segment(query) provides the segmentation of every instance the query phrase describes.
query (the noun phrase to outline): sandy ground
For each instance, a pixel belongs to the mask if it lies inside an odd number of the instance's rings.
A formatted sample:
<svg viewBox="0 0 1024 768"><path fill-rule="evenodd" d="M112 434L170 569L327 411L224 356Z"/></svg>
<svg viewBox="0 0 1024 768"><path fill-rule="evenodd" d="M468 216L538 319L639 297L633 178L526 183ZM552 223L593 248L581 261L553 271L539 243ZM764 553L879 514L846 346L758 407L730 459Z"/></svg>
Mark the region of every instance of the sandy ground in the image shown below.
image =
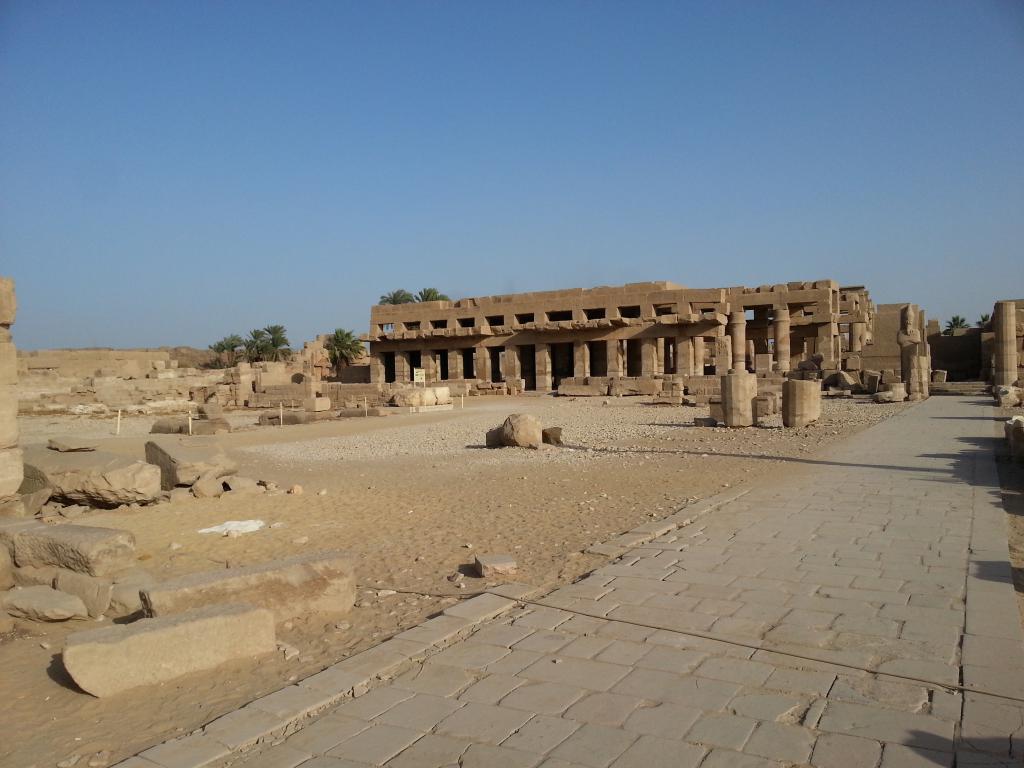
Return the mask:
<svg viewBox="0 0 1024 768"><path fill-rule="evenodd" d="M16 635L0 638L0 733L0 766L49 767L70 757L108 751L110 763L196 727L282 685L308 675L422 621L445 605L445 598L379 593L389 587L457 597L485 585L471 575L456 583L447 578L467 569L476 553L511 553L520 564L516 581L539 585L570 581L604 562L584 549L645 521L665 516L696 499L782 471L833 442L900 411L905 405L875 405L862 400L826 401L821 421L801 430L696 428L692 420L708 409L649 406L636 398L603 400L529 397L469 399L465 409L433 414L345 420L290 427L245 428L255 420L248 414L231 417L240 430L220 439L248 476L305 487L305 494L181 501L144 508L90 512L75 523L130 529L137 536L139 564L159 578L260 561L334 547L352 552L360 584L356 608L345 617L311 616L279 627L279 638L301 652L289 661L281 653L255 667L245 662L101 700L78 691L62 669L59 654L66 636L96 623L38 624L19 621ZM21 420L24 444L68 434L100 438L102 448L140 457L152 418L126 418L119 438L112 437L113 421L81 418L28 417ZM539 451L482 449L483 433L513 411L533 413L546 425L562 425L567 448ZM263 519L268 528L233 539L196 531L228 520Z"/></svg>

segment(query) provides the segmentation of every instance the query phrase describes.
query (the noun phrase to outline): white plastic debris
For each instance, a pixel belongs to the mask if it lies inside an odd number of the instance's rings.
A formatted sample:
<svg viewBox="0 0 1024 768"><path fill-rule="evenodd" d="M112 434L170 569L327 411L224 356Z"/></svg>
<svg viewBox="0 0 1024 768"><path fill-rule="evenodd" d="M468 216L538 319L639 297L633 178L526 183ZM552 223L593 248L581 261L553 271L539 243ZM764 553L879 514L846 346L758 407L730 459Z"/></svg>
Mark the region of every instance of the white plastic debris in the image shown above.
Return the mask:
<svg viewBox="0 0 1024 768"><path fill-rule="evenodd" d="M254 532L262 529L265 525L264 521L260 520L245 520L243 521L227 521L219 525L199 530L198 533L216 533L226 535L230 533L236 533L240 534Z"/></svg>

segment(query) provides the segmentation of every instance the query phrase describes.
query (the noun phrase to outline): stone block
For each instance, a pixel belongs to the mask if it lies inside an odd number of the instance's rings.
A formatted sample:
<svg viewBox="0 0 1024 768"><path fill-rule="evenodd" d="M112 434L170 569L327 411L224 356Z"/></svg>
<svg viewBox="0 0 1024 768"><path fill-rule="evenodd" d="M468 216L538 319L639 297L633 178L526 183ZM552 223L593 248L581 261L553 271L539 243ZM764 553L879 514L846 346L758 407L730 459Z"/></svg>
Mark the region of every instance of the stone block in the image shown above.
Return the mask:
<svg viewBox="0 0 1024 768"><path fill-rule="evenodd" d="M561 382L556 393L560 396L591 397L608 395L609 389L607 385L589 384L571 383Z"/></svg>
<svg viewBox="0 0 1024 768"><path fill-rule="evenodd" d="M95 507L114 507L132 503L151 503L160 496L160 471L149 464L104 451L62 453L42 447L33 447L25 450L25 463L32 468L27 471L37 478L38 483L52 488L51 499L68 504L82 504Z"/></svg>
<svg viewBox="0 0 1024 768"><path fill-rule="evenodd" d="M0 590L6 590L14 586L14 576L13 574L14 568L12 559L6 547L0 546Z"/></svg>
<svg viewBox="0 0 1024 768"><path fill-rule="evenodd" d="M562 427L551 427L542 429L542 439L545 444L557 446L562 446Z"/></svg>
<svg viewBox="0 0 1024 768"><path fill-rule="evenodd" d="M62 452L89 452L97 450L98 446L96 440L88 440L70 436L64 436L66 437L52 438L48 440L47 447L51 450Z"/></svg>
<svg viewBox="0 0 1024 768"><path fill-rule="evenodd" d="M90 617L97 618L104 615L110 604L113 585L111 581L105 578L95 577L59 568L54 583L54 588L61 592L73 595L82 601Z"/></svg>
<svg viewBox="0 0 1024 768"><path fill-rule="evenodd" d="M263 492L264 489L259 485L257 481L251 478L235 475L223 478L222 483L226 491L239 494L255 494Z"/></svg>
<svg viewBox="0 0 1024 768"><path fill-rule="evenodd" d="M524 414L513 414L507 418L501 426L488 432L486 438L487 447L520 447L538 449L543 445L543 430L540 422L535 416Z"/></svg>
<svg viewBox="0 0 1024 768"><path fill-rule="evenodd" d="M727 427L745 427L752 426L754 422L753 411L753 401L757 394L757 377L748 373L732 373L721 376L723 421Z"/></svg>
<svg viewBox="0 0 1024 768"><path fill-rule="evenodd" d="M157 583L155 578L149 573L141 569L134 569L117 576L111 591L109 611L114 615L122 616L141 612L143 608L140 593L141 589L152 586Z"/></svg>
<svg viewBox="0 0 1024 768"><path fill-rule="evenodd" d="M237 464L226 455L216 443L196 445L183 445L172 440L153 440L146 443L145 450L147 462L159 468L161 486L165 491L177 486L190 486L203 475L211 474L217 478L232 474L237 471Z"/></svg>
<svg viewBox="0 0 1024 768"><path fill-rule="evenodd" d="M475 567L479 575L483 578L490 578L494 576L514 575L517 569L516 561L510 555L502 554L493 554L491 555L478 555L475 559Z"/></svg>
<svg viewBox="0 0 1024 768"><path fill-rule="evenodd" d="M314 397L304 400L304 410L311 412L324 412L329 410L331 406L330 398L326 397Z"/></svg>
<svg viewBox="0 0 1024 768"><path fill-rule="evenodd" d="M817 420L821 414L821 389L818 381L788 380L783 384L782 410L784 427L803 427Z"/></svg>
<svg viewBox="0 0 1024 768"><path fill-rule="evenodd" d="M86 618L88 614L85 606L78 597L55 590L49 586L37 585L39 586L18 587L6 593L3 599L3 607L11 616L37 621L63 621L74 618Z"/></svg>
<svg viewBox="0 0 1024 768"><path fill-rule="evenodd" d="M345 613L353 606L355 595L354 565L350 556L340 552L328 550L249 566L190 574L141 590L141 597L147 616L164 616L214 604L240 602L272 609L280 620L315 612Z"/></svg>
<svg viewBox="0 0 1024 768"><path fill-rule="evenodd" d="M17 383L17 374L18 368L16 347L12 342L0 340L0 387L7 385L12 385Z"/></svg>
<svg viewBox="0 0 1024 768"><path fill-rule="evenodd" d="M18 402L16 384L0 384L0 449L17 447L19 434L17 418Z"/></svg>
<svg viewBox="0 0 1024 768"><path fill-rule="evenodd" d="M20 567L32 566L37 567L54 566L94 576L108 575L132 566L135 559L135 539L131 532L125 530L68 524L56 526L42 526L30 528L17 533L14 538L14 561Z"/></svg>
<svg viewBox="0 0 1024 768"><path fill-rule="evenodd" d="M24 476L23 463L23 454L21 449L13 448L0 449L0 499L16 494L21 485Z"/></svg>
<svg viewBox="0 0 1024 768"><path fill-rule="evenodd" d="M221 496L224 492L224 481L214 472L208 472L197 479L193 484L191 488L192 494L198 498L215 498Z"/></svg>
<svg viewBox="0 0 1024 768"><path fill-rule="evenodd" d="M254 658L276 650L274 615L270 610L242 605L209 606L172 617L144 619L125 625L119 625L77 633L68 637L62 657L65 668L80 688L98 697L108 696L128 689L167 682L186 674L213 669L228 661Z"/></svg>

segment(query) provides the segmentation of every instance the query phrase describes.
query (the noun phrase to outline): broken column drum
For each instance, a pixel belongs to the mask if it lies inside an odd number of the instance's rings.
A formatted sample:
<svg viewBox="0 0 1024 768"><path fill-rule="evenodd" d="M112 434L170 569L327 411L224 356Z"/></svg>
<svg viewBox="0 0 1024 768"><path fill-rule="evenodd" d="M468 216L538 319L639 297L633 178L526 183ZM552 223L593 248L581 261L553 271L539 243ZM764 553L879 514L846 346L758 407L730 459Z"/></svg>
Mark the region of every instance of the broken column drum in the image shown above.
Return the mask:
<svg viewBox="0 0 1024 768"><path fill-rule="evenodd" d="M728 427L745 427L752 426L754 422L753 413L753 402L757 393L757 379L755 375L744 372L727 374L721 377L721 396L723 415L723 420Z"/></svg>
<svg viewBox="0 0 1024 768"><path fill-rule="evenodd" d="M731 312L729 316L728 329L732 347L732 355L731 370L738 373L746 371L747 344L746 339L746 316L744 310L740 309Z"/></svg>
<svg viewBox="0 0 1024 768"><path fill-rule="evenodd" d="M783 423L785 427L800 427L805 426L817 420L821 414L821 392L820 383L815 380L797 380L791 379L783 382L782 393L782 405Z"/></svg>

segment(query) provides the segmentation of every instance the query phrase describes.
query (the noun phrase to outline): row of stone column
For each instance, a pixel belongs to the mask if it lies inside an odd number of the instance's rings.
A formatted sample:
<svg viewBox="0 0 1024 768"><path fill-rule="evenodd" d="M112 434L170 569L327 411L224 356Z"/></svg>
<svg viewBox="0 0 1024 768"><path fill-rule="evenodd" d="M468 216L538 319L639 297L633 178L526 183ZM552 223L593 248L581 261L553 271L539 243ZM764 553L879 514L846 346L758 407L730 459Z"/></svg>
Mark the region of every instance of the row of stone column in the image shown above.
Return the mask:
<svg viewBox="0 0 1024 768"><path fill-rule="evenodd" d="M16 314L16 301L13 280L0 277L0 514L6 506L19 503L17 492L21 485L23 477L22 453L18 447L17 398L17 357L10 329Z"/></svg>

